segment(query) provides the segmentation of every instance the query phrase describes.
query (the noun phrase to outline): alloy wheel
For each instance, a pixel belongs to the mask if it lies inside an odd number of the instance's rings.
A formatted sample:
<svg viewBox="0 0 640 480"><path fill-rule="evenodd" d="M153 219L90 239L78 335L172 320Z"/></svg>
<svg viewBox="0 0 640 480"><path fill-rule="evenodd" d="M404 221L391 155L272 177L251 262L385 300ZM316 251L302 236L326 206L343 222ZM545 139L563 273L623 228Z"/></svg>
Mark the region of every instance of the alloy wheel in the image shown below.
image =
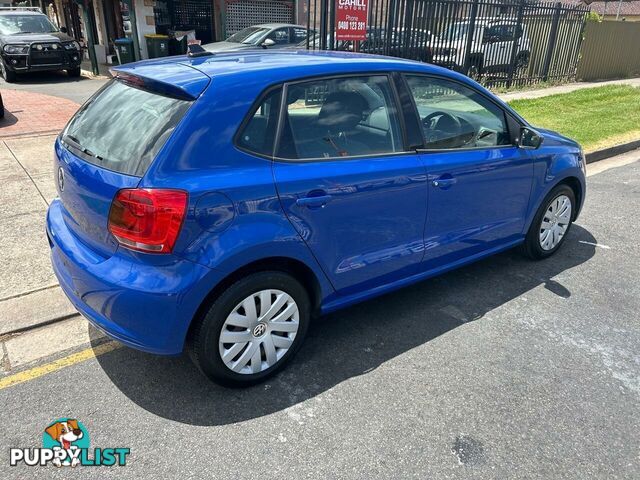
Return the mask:
<svg viewBox="0 0 640 480"><path fill-rule="evenodd" d="M539 240L541 248L546 251L552 250L560 243L566 232L570 224L572 211L572 203L568 196L564 195L560 195L551 201L542 219L540 227Z"/></svg>
<svg viewBox="0 0 640 480"><path fill-rule="evenodd" d="M219 350L220 356L225 366L234 372L241 374L254 374L259 373L275 365L287 352L293 344L299 325L299 309L294 299L288 294L280 290L270 289L257 292L247 297L236 306L227 317L223 325L219 338Z"/></svg>

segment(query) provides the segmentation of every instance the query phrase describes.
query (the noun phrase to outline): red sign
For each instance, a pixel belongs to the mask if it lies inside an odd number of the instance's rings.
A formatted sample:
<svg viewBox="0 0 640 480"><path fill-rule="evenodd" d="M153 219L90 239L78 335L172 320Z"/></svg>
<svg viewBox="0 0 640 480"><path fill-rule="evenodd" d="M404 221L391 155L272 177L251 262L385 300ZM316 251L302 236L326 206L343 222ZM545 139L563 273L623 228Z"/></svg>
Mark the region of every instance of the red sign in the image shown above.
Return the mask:
<svg viewBox="0 0 640 480"><path fill-rule="evenodd" d="M366 40L368 12L368 0L335 0L336 14L336 38L338 41L359 40Z"/></svg>

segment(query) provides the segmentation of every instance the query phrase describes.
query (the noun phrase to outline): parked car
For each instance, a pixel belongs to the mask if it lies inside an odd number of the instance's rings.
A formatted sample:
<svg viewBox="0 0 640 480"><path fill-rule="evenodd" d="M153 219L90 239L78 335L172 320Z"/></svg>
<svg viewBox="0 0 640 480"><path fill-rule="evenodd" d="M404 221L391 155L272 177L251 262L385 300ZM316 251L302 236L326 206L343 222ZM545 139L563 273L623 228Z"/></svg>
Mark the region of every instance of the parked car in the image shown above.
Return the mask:
<svg viewBox="0 0 640 480"><path fill-rule="evenodd" d="M467 39L471 25L469 21L454 23L438 38L433 43L434 56L433 63L460 71L464 68L468 59L469 77L476 78L484 73L501 72L508 72L510 68L512 51L515 47L514 68L517 72L528 65L530 54L530 41L525 27L514 20L504 18L500 19L479 18L475 23L469 56L466 56Z"/></svg>
<svg viewBox="0 0 640 480"><path fill-rule="evenodd" d="M276 49L294 46L306 40L307 36L307 28L299 25L278 23L272 23L270 24L264 24L248 27L236 33L223 41L210 43L202 46L204 49L211 52L216 52L253 49L266 48Z"/></svg>
<svg viewBox="0 0 640 480"><path fill-rule="evenodd" d="M53 266L61 287L79 311L96 326L127 345L156 354L178 354L186 348L199 368L211 379L229 385L247 385L263 380L282 368L301 346L312 318L382 294L519 245L533 259L544 259L558 252L585 198L585 162L579 144L551 131L536 129L490 92L463 75L430 64L345 52L314 52L278 50L168 58L114 67L116 77L78 111L55 142L54 164L59 198L50 203L46 222Z"/></svg>
<svg viewBox="0 0 640 480"><path fill-rule="evenodd" d="M0 8L0 72L5 81L12 82L16 80L19 73L39 71L66 70L69 76L78 77L81 73L81 56L80 45L71 37L54 26L47 17L36 8L20 7Z"/></svg>

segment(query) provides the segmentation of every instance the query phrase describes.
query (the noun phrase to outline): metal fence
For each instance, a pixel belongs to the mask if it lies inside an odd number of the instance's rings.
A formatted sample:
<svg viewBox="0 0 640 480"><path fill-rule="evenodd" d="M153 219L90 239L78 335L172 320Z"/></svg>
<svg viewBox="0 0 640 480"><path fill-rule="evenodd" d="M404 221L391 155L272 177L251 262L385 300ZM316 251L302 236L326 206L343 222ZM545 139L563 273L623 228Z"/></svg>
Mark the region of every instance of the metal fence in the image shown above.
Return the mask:
<svg viewBox="0 0 640 480"><path fill-rule="evenodd" d="M460 71L491 87L527 85L546 81L561 82L575 79L581 43L589 7L582 5L520 0L369 0L367 39L359 42L336 40L335 0L309 0L306 26L317 33L306 42L309 49L354 50L370 53L388 55L434 63Z"/></svg>

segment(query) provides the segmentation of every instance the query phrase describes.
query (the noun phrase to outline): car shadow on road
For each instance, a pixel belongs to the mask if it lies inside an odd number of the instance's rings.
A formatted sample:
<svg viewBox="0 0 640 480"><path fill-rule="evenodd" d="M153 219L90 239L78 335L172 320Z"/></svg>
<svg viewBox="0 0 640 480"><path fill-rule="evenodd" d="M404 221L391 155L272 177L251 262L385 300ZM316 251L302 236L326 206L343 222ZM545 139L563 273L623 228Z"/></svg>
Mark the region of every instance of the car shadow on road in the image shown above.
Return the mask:
<svg viewBox="0 0 640 480"><path fill-rule="evenodd" d="M315 396L350 378L366 374L391 359L471 321L481 320L486 313L541 285L565 299L572 293L552 277L583 263L594 255L596 240L588 231L574 224L561 251L553 257L537 263L524 258L517 250L508 251L460 269L324 317L313 323L303 347L287 369L265 383L247 389L227 389L212 383L199 373L187 357L160 357L122 348L98 357L99 364L117 387L131 400L153 414L179 422L196 425L222 425L245 421L283 410Z"/></svg>

